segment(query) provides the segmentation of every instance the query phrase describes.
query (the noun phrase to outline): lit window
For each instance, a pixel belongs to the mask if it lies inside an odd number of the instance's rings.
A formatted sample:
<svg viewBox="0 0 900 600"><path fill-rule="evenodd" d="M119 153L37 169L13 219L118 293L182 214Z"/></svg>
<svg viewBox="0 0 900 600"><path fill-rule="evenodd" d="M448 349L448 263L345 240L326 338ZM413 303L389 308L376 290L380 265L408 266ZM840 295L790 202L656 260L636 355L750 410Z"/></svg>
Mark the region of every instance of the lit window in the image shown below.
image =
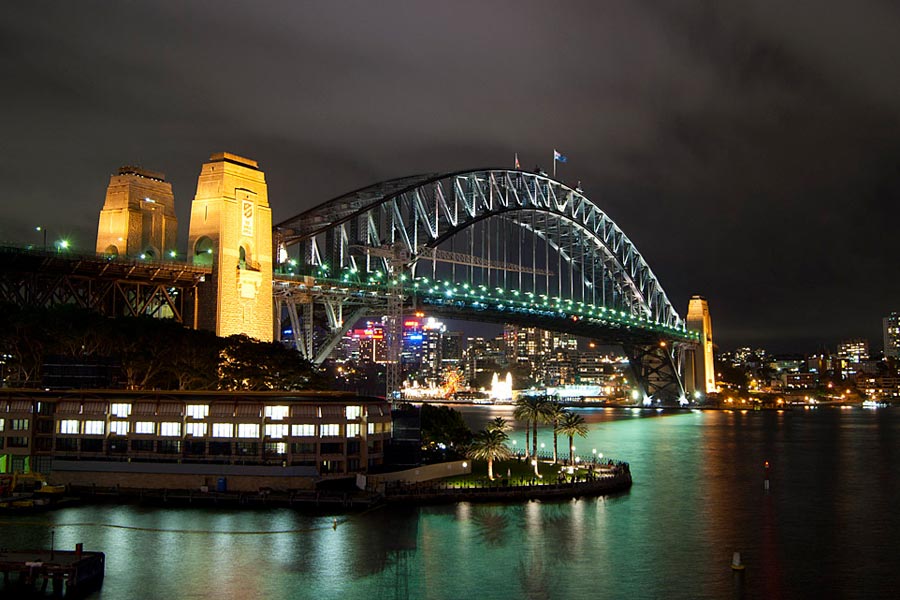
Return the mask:
<svg viewBox="0 0 900 600"><path fill-rule="evenodd" d="M347 424L346 429L346 437L350 438L351 437L360 437L360 424L356 423L350 423L352 424Z"/></svg>
<svg viewBox="0 0 900 600"><path fill-rule="evenodd" d="M89 435L103 435L105 432L105 422L97 420L93 420L89 421L84 421L84 434Z"/></svg>
<svg viewBox="0 0 900 600"><path fill-rule="evenodd" d="M259 424L251 424L243 423L238 425L238 437L243 438L259 438L260 427Z"/></svg>
<svg viewBox="0 0 900 600"><path fill-rule="evenodd" d="M295 424L291 426L291 435L294 437L310 437L315 436L315 425L311 424Z"/></svg>
<svg viewBox="0 0 900 600"><path fill-rule="evenodd" d="M357 405L346 406L346 418L349 420L357 419L361 417L362 411L362 407Z"/></svg>
<svg viewBox="0 0 900 600"><path fill-rule="evenodd" d="M209 413L209 405L201 405L195 404L193 405L186 405L185 410L185 414L189 417L195 419L202 419L207 417Z"/></svg>
<svg viewBox="0 0 900 600"><path fill-rule="evenodd" d="M288 434L288 425L284 424L265 424L265 436L275 439L286 437Z"/></svg>
<svg viewBox="0 0 900 600"><path fill-rule="evenodd" d="M383 424L384 426L383 431L386 433L391 433L392 429L392 422L388 422Z"/></svg>
<svg viewBox="0 0 900 600"><path fill-rule="evenodd" d="M212 429L212 437L224 438L228 438L233 437L233 433L234 429L233 424L229 423L214 423Z"/></svg>
<svg viewBox="0 0 900 600"><path fill-rule="evenodd" d="M4 429L4 419L0 419L0 431L1 433Z"/></svg>
<svg viewBox="0 0 900 600"><path fill-rule="evenodd" d="M181 435L181 423L177 422L164 422L160 424L160 435L163 436L177 437Z"/></svg>
<svg viewBox="0 0 900 600"><path fill-rule="evenodd" d="M375 423L371 422L370 421L367 425L367 433L371 435L375 433Z"/></svg>
<svg viewBox="0 0 900 600"><path fill-rule="evenodd" d="M110 421L110 433L116 435L125 436L128 432L128 421Z"/></svg>
<svg viewBox="0 0 900 600"><path fill-rule="evenodd" d="M155 422L135 422L135 434L155 434Z"/></svg>
<svg viewBox="0 0 900 600"><path fill-rule="evenodd" d="M288 416L289 412L289 406L281 405L275 406L265 406L264 413L265 417L269 418L273 420L281 420Z"/></svg>
<svg viewBox="0 0 900 600"><path fill-rule="evenodd" d="M132 412L132 405L129 403L113 403L110 407L110 415L121 418L126 418L130 416Z"/></svg>
<svg viewBox="0 0 900 600"><path fill-rule="evenodd" d="M59 423L59 434L79 434L79 426L80 422L77 420L60 420Z"/></svg>
<svg viewBox="0 0 900 600"><path fill-rule="evenodd" d="M335 437L340 435L340 426L337 424L322 424L320 427L320 437Z"/></svg>
<svg viewBox="0 0 900 600"><path fill-rule="evenodd" d="M12 419L10 423L11 427L11 430L15 431L22 430L27 430L29 427L29 419Z"/></svg>
<svg viewBox="0 0 900 600"><path fill-rule="evenodd" d="M205 436L207 431L207 423L185 423L185 433L192 436L201 437Z"/></svg>

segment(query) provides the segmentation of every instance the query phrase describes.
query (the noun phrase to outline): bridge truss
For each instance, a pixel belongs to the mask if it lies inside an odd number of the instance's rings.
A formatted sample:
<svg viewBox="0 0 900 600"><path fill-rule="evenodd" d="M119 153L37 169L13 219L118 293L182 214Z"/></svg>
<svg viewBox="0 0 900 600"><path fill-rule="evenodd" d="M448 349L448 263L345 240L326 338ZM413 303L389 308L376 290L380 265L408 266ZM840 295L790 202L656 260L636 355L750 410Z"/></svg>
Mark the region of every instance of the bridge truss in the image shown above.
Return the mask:
<svg viewBox="0 0 900 600"><path fill-rule="evenodd" d="M212 272L210 268L198 267L185 263L156 262L127 259L115 259L101 255L83 255L43 251L3 246L0 250L0 301L21 306L46 307L62 304L72 304L110 316L145 316L171 318L196 329L198 286Z"/></svg>
<svg viewBox="0 0 900 600"><path fill-rule="evenodd" d="M517 323L564 331L621 345L631 361L646 398L668 402L684 399L680 376L680 351L696 342L636 247L606 214L580 192L544 175L514 170L485 170L419 175L384 182L346 194L274 226L274 239L282 261L274 286L276 305L288 312L298 349L309 358L321 362L361 314L388 315L388 344L399 354L401 314L426 304L432 312L464 319ZM399 361L389 352L388 391L396 390ZM328 325L316 334L314 313L317 306L324 308Z"/></svg>

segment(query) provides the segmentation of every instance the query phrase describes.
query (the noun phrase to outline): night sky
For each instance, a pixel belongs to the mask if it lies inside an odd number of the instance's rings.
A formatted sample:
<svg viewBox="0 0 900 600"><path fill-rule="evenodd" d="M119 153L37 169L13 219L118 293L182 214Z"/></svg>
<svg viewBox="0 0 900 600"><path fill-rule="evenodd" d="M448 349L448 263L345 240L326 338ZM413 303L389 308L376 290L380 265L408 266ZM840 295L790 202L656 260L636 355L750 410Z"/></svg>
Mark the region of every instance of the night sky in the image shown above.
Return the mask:
<svg viewBox="0 0 900 600"><path fill-rule="evenodd" d="M558 177L582 188L633 240L682 314L692 293L709 298L716 342L724 349L748 344L773 350L811 352L849 337L868 337L880 351L881 317L900 308L896 234L900 204L900 7L884 0L713 2L535 2L185 2L83 1L5 3L0 21L0 179L3 189L0 241L38 242L35 225L48 226L51 238L68 235L77 247L93 251L97 220L110 175L127 163L165 172L174 186L183 246L199 168L212 152L229 151L258 160L266 175L276 223L355 187L407 174L492 166L511 167L516 152L524 168L550 169L553 148L569 156Z"/></svg>

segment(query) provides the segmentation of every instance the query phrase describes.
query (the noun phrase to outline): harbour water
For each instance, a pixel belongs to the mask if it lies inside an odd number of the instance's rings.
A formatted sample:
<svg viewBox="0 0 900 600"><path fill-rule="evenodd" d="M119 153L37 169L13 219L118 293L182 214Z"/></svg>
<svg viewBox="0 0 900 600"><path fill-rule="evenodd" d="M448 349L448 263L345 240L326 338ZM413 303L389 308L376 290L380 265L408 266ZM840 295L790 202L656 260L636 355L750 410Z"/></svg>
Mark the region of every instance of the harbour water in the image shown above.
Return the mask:
<svg viewBox="0 0 900 600"><path fill-rule="evenodd" d="M82 506L37 515L0 517L0 548L49 547L52 529L57 548L74 548L75 542L107 554L107 573L102 589L90 598L314 598L325 599L426 598L431 599L494 598L895 598L900 584L897 543L900 538L900 410L821 409L778 412L677 412L583 409L590 430L588 438L574 440L578 454L590 456L592 450L630 462L635 484L629 492L611 497L504 505L461 504L418 508L378 508L365 513L312 515L288 509L258 510ZM511 417L509 408L467 407L462 411L476 429L495 416ZM733 552L740 551L746 570L738 574L729 568ZM764 492L764 461L770 461L770 492ZM543 429L538 439L550 450L553 437ZM524 429L511 432L520 449L524 443ZM563 455L568 440L559 439Z"/></svg>

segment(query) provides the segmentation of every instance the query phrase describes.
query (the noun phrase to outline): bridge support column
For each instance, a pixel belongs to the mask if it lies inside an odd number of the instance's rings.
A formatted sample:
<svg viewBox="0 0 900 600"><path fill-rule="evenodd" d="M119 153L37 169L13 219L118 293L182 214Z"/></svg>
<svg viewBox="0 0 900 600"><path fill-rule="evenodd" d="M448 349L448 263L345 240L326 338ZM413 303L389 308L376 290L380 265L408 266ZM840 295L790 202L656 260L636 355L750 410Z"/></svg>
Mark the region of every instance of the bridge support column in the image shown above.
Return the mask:
<svg viewBox="0 0 900 600"><path fill-rule="evenodd" d="M684 388L675 362L674 349L665 342L650 344L633 344L625 345L624 349L633 371L633 376L642 390L643 396L639 401L659 403L669 405L677 405L685 402Z"/></svg>

